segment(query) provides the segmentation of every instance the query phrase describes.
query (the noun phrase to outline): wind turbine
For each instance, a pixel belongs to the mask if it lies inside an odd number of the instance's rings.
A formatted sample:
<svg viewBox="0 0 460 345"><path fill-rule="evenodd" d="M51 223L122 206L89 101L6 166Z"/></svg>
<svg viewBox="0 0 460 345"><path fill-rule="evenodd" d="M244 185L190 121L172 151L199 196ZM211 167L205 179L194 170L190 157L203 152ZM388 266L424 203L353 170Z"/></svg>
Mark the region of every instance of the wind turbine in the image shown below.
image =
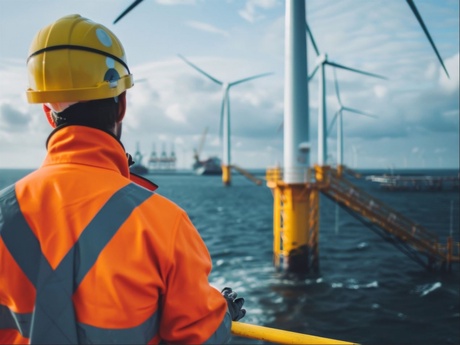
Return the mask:
<svg viewBox="0 0 460 345"><path fill-rule="evenodd" d="M336 96L339 104L339 108L335 114L328 129L328 133L331 131L337 119L337 169L340 175L342 173L343 165L343 111L346 111L366 116L374 118L378 118L376 116L356 109L344 106L341 101L340 96L338 83L336 73L336 68L333 69L335 86Z"/></svg>
<svg viewBox="0 0 460 345"><path fill-rule="evenodd" d="M449 73L448 72L439 53L431 36L426 26L413 1L414 0L406 0L413 13L418 21L431 45L440 63L448 78L450 79Z"/></svg>
<svg viewBox="0 0 460 345"><path fill-rule="evenodd" d="M223 95L220 116L220 135L222 140L223 146L222 175L223 183L228 186L231 182L231 175L230 171L231 167L231 158L230 111L230 96L229 94L230 88L239 84L258 78L270 75L273 73L265 73L256 75L231 82L224 82L215 78L179 54L177 55L190 66L208 78L222 87Z"/></svg>
<svg viewBox="0 0 460 345"><path fill-rule="evenodd" d="M383 79L387 79L386 77L376 74L348 67L328 60L327 54L322 54L320 53L307 22L306 25L307 34L310 38L313 47L317 55L317 64L308 79L310 81L318 70L320 71L319 80L318 122L318 165L322 166L327 163L327 147L326 118L326 95L325 72L325 66L328 65L334 67L377 78Z"/></svg>
<svg viewBox="0 0 460 345"><path fill-rule="evenodd" d="M124 11L114 20L113 24L115 24L128 13L140 3L144 0L136 0Z"/></svg>

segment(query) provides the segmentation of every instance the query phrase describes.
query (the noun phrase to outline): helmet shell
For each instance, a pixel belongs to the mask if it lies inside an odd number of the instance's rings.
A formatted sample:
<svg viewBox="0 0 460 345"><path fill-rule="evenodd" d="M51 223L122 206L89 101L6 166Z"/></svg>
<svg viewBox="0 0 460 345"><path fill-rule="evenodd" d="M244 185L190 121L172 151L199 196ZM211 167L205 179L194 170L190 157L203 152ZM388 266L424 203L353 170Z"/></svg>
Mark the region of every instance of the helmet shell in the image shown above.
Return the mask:
<svg viewBox="0 0 460 345"><path fill-rule="evenodd" d="M45 27L37 33L30 46L27 64L29 80L29 87L27 91L27 98L29 103L44 103L84 101L115 97L127 89L133 86L133 78L129 70L123 46L116 36L104 26L76 14L60 18L56 22Z"/></svg>

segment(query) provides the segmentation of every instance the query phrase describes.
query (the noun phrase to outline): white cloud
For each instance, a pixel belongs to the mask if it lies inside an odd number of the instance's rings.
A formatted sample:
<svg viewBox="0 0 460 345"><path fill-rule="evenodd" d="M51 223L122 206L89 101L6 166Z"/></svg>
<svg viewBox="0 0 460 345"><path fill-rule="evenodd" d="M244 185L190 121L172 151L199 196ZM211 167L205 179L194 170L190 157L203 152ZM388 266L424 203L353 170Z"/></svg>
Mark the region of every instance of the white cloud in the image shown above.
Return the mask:
<svg viewBox="0 0 460 345"><path fill-rule="evenodd" d="M263 72L276 72L272 75L231 89L232 159L243 167L263 167L274 159L265 154L265 147L272 146L277 160L282 162L283 133L276 131L283 120L284 88L284 1L163 1L157 3L172 5L198 5L171 8L152 4L156 11L138 9L130 15L132 20L140 19L133 25L125 21L114 27L124 43L135 80L147 79L128 91L128 106L122 140L127 150L133 153L137 140L145 150L155 143L161 148L160 140L184 146L176 151L191 163L194 148L205 126L209 128L204 155L221 153L219 138L219 117L222 95L220 87L188 66L175 55L181 53L219 80L232 81ZM378 120L344 113L345 163L353 163L352 147L359 147L358 167L371 167L378 164L413 165L422 164L411 155L411 149L425 150L425 161L429 163L433 148L447 148L443 155L443 165L458 166L459 69L458 38L458 6L454 2L420 1L420 11L428 2L430 11L422 13L431 32L451 77L447 79L417 22L404 1L391 2L351 0L308 0L307 17L320 51L329 55L330 60L351 67L387 76L389 80L384 81L341 70L337 72L343 105L378 115ZM50 129L38 105L28 106L25 96L27 77L23 59L31 37L23 32L35 33L35 27L23 30L12 40L6 35L0 35L0 41L9 48L0 51L0 143L2 148L0 160L4 166L14 166L21 159L21 165L37 165L35 144L41 151ZM317 147L317 123L318 83L316 75L309 86L311 162L315 164ZM326 69L328 124L337 108L331 69ZM4 27L11 27L10 21L24 16L23 12L7 10L0 13ZM329 154L335 156L336 130L329 140ZM309 42L309 71L314 65L315 54ZM25 22L40 27L43 21L31 16ZM254 24L250 26L238 16L238 9L245 20ZM117 14L104 13L112 21ZM196 30L212 33L205 36ZM98 13L93 13L88 17L97 18ZM48 5L47 13L55 8ZM10 58L20 56L19 62Z"/></svg>
<svg viewBox="0 0 460 345"><path fill-rule="evenodd" d="M187 27L188 26L196 29L202 31L221 35L225 37L229 37L229 33L214 26L210 24L202 22L194 21L190 21L186 22Z"/></svg>
<svg viewBox="0 0 460 345"><path fill-rule="evenodd" d="M247 0L244 8L238 12L241 17L251 23L253 23L265 17L257 10L261 9L265 10L273 8L278 5L279 1L277 0Z"/></svg>
<svg viewBox="0 0 460 345"><path fill-rule="evenodd" d="M166 115L174 121L176 122L185 123L187 122L186 118L181 108L181 105L179 104L173 104L169 106L168 106L165 111Z"/></svg>
<svg viewBox="0 0 460 345"><path fill-rule="evenodd" d="M449 74L450 78L447 77L444 70L440 70L439 75L439 83L441 87L450 93L459 93L459 52L457 54L445 60L444 63ZM441 69L441 67L438 68Z"/></svg>
<svg viewBox="0 0 460 345"><path fill-rule="evenodd" d="M382 85L375 85L374 87L374 91L375 95L379 98L383 98L387 95L388 91L387 87L386 87Z"/></svg>
<svg viewBox="0 0 460 345"><path fill-rule="evenodd" d="M196 4L197 1L195 0L156 0L156 4L157 3L161 5L192 5Z"/></svg>

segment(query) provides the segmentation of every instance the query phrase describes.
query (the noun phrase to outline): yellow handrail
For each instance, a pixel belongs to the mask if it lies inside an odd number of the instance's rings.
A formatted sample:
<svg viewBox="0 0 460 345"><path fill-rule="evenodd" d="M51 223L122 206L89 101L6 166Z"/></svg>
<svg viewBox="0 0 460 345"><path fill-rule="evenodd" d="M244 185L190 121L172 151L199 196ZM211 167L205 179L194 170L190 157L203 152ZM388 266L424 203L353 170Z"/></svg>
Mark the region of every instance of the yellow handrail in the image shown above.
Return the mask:
<svg viewBox="0 0 460 345"><path fill-rule="evenodd" d="M233 321L231 330L232 334L236 336L261 340L279 344L291 344L314 345L326 344L331 345L352 345L357 343L348 342L326 338L277 329L261 326L238 322Z"/></svg>

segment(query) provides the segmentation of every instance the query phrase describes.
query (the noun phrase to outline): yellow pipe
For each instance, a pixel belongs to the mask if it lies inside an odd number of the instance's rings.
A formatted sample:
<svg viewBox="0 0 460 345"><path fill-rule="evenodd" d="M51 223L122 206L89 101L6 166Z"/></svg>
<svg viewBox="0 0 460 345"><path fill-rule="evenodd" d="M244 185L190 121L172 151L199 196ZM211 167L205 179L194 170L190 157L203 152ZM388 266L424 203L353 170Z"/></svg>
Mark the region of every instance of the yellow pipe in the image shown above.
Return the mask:
<svg viewBox="0 0 460 345"><path fill-rule="evenodd" d="M222 170L222 180L224 185L227 186L231 184L231 166L227 165L223 165L221 166Z"/></svg>
<svg viewBox="0 0 460 345"><path fill-rule="evenodd" d="M273 251L274 255L273 260L275 267L280 267L281 247L282 225L282 209L281 202L282 194L279 186L273 189L274 199L274 222L273 227L274 231L273 246Z"/></svg>
<svg viewBox="0 0 460 345"><path fill-rule="evenodd" d="M283 264L287 270L294 272L308 272L309 268L308 257L308 239L311 235L309 229L309 219L310 217L308 192L302 184L288 184L283 190L283 221L282 244L283 247L281 252L283 256L287 261Z"/></svg>
<svg viewBox="0 0 460 345"><path fill-rule="evenodd" d="M318 344L339 345L351 345L357 343L353 343L332 339L309 335L305 334L282 330L272 328L249 324L238 322L232 322L232 326L231 330L233 335L241 337L256 339L279 344L297 344L308 345L306 344L314 345Z"/></svg>

